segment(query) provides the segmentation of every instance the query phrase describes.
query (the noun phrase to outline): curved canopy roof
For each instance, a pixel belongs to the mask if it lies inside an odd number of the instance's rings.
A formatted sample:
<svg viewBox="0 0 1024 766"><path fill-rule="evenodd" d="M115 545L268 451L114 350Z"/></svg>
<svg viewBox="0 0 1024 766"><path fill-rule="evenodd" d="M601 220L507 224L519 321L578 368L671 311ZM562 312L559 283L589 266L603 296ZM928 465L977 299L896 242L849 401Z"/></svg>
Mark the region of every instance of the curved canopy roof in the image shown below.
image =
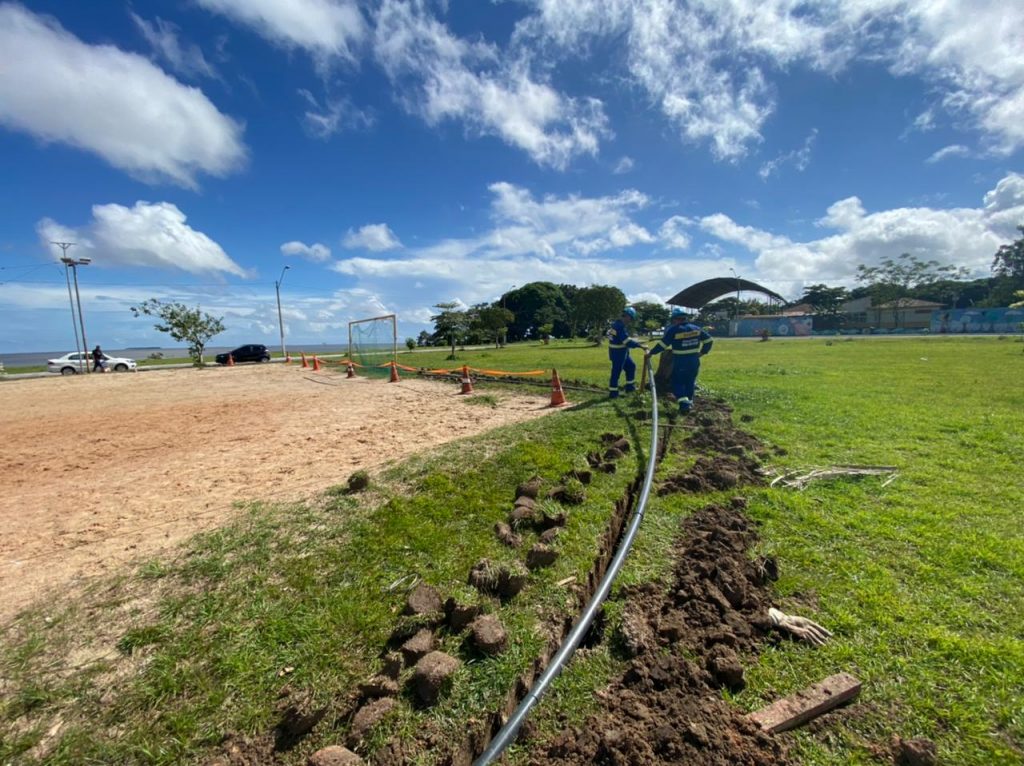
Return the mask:
<svg viewBox="0 0 1024 766"><path fill-rule="evenodd" d="M691 285L668 300L668 304L684 306L692 308L700 308L708 303L726 295L739 291L760 292L785 303L785 298L771 290L749 280L722 277L710 279Z"/></svg>

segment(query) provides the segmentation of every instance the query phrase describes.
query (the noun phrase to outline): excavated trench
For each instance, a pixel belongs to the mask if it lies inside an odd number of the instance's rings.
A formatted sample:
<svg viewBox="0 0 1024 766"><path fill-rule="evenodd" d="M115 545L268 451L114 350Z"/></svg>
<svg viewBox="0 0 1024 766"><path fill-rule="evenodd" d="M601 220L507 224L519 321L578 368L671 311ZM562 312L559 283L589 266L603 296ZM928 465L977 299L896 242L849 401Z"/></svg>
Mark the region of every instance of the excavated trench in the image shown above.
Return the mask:
<svg viewBox="0 0 1024 766"><path fill-rule="evenodd" d="M726 504L708 506L682 520L674 549L673 573L669 584L651 583L626 589L614 598L625 603L622 621L609 635L600 612L582 645L591 647L610 640L613 654L627 660L626 670L598 695L604 705L581 725L564 724L555 737L541 738L528 719L518 733L518 743L527 747L529 766L593 763L638 766L682 763L704 765L789 763L783 741L760 730L722 697L722 689L743 689L743 660L755 654L764 642L780 640L767 619L772 581L779 577L774 559L752 559L749 553L758 540L756 525L745 515L746 499L736 495ZM762 481L758 463L769 451L753 436L732 425L731 410L723 401L701 400L701 412L666 429L658 445L657 463L673 448L697 458L688 468L663 480L657 489L658 495L726 490L740 492L743 486ZM379 766L408 765L428 750L444 766L469 766L481 754L545 669L574 625L576 617L568 615L544 627L548 639L545 650L517 680L501 708L468 720L461 741L429 727L417 733L416 741L396 737L375 752L366 762ZM587 578L575 591L579 610L591 600L611 562L640 493L644 477L636 477L616 504L601 539L600 552ZM286 708L273 750L280 751L283 738L297 741L321 719L315 713L292 705ZM273 752L230 741L217 763L234 766L277 762ZM362 696L336 723L349 726L365 710L381 706L383 716L393 698L363 689ZM614 470L617 447L611 441L587 458L594 470ZM399 632L389 649L399 646L408 636ZM453 604L446 605L446 618L451 626Z"/></svg>

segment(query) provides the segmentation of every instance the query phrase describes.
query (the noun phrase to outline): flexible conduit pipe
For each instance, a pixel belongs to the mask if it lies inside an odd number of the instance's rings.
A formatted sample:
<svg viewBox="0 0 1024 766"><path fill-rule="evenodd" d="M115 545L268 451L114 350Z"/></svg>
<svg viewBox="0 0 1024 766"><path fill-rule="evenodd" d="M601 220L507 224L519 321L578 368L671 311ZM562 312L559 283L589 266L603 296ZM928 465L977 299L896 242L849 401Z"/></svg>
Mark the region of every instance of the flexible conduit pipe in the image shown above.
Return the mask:
<svg viewBox="0 0 1024 766"><path fill-rule="evenodd" d="M534 684L512 715L475 762L473 766L487 766L500 756L514 738L529 712L540 699L550 684L559 673L580 643L609 592L611 585L622 566L642 522L656 466L658 431L658 406L653 365L648 366L649 383L652 397L652 423L648 465L637 507L619 547L602 580L579 620L561 646L546 670Z"/></svg>

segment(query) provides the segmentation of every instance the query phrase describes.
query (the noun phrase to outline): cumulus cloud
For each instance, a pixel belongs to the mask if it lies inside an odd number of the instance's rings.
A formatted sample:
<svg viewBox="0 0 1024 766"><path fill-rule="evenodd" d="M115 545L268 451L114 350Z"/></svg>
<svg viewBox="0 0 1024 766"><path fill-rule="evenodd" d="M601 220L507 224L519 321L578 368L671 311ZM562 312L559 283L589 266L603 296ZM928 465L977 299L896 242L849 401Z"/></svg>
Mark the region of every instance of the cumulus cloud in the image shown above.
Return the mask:
<svg viewBox="0 0 1024 766"><path fill-rule="evenodd" d="M366 36L366 24L355 0L197 0L199 5L211 11L227 16L236 22L252 28L266 39L285 48L296 48L305 50L324 63L336 58L354 61L356 57L355 49Z"/></svg>
<svg viewBox="0 0 1024 766"><path fill-rule="evenodd" d="M385 223L365 225L357 231L349 229L342 241L343 246L348 249L364 249L373 252L381 252L401 248L402 244L392 230Z"/></svg>
<svg viewBox="0 0 1024 766"><path fill-rule="evenodd" d="M156 56L165 61L172 70L186 77L195 78L199 77L218 78L216 70L206 59L201 49L195 44L182 43L179 37L179 27L158 17L152 23L131 12L132 19Z"/></svg>
<svg viewBox="0 0 1024 766"><path fill-rule="evenodd" d="M405 108L434 126L446 120L460 120L472 133L497 136L506 143L527 153L537 164L562 169L578 154L596 154L601 139L610 134L601 101L591 98L572 99L564 96L548 84L534 78L525 60L504 56L491 44L463 41L418 6L396 0L384 0L377 14L374 47L375 58L400 91L409 91L401 100Z"/></svg>
<svg viewBox="0 0 1024 766"><path fill-rule="evenodd" d="M92 152L111 164L145 180L169 180L182 186L195 187L198 173L224 176L243 166L246 156L240 125L224 115L196 88L186 87L142 57L108 45L89 46L64 30L55 20L32 13L17 5L5 4L0 6L0 124L32 135L44 142L61 142Z"/></svg>
<svg viewBox="0 0 1024 766"><path fill-rule="evenodd" d="M314 262L322 262L330 260L331 254L331 249L326 245L319 243L315 243L311 245L307 245L299 241L291 241L281 245L280 250L283 255L288 256L299 256Z"/></svg>
<svg viewBox="0 0 1024 766"><path fill-rule="evenodd" d="M884 258L893 258L906 251L922 259L968 268L975 275L986 274L997 248L1012 238L1014 224L1024 220L1024 176L1014 173L1008 175L983 197L983 207L938 209L923 207L894 209L869 213L857 196L841 200L829 207L817 224L836 233L815 240L801 241L739 224L723 214L708 215L699 221L704 231L725 242L737 244L756 255L756 267L762 277L781 281L823 280L851 280L859 264L876 265Z"/></svg>
<svg viewBox="0 0 1024 766"><path fill-rule="evenodd" d="M423 247L405 250L399 257L352 257L334 263L330 268L399 309L404 318L423 308L420 295L463 301L466 305L493 300L516 284L537 280L576 284L616 284L629 295L662 293L667 298L692 280L716 275L717 257L667 257L657 253L660 248L687 248L690 242L683 230L693 222L676 215L663 222L656 235L636 218L650 206L649 198L634 189L602 197L535 195L528 190L505 181L490 185L492 228L474 237L446 239Z"/></svg>
<svg viewBox="0 0 1024 766"><path fill-rule="evenodd" d="M61 254L51 241L70 241L78 243L73 253L78 257L89 255L97 266L113 265L175 269L193 273L225 273L245 277L247 273L227 255L220 245L203 233L187 225L185 214L170 202L152 203L140 201L130 208L116 204L98 205L92 207L92 221L80 228L69 227L47 218L40 220L36 228L42 243L58 258Z"/></svg>

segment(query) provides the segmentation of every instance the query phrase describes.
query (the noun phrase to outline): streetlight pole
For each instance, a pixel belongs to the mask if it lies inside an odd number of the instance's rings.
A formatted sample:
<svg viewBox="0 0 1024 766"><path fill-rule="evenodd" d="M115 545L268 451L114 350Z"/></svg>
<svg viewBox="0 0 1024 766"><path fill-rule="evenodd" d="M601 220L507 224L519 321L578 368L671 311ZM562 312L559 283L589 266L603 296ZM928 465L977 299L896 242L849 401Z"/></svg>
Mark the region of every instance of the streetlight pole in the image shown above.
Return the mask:
<svg viewBox="0 0 1024 766"><path fill-rule="evenodd" d="M50 243L61 248L64 255L60 259L65 267L65 274L71 312L72 325L76 346L76 353L78 353L80 359L84 360L81 356L83 350L80 345L80 340L78 332L75 308L75 304L72 296L69 269L71 259L66 256L67 250L76 243L62 242L52 242Z"/></svg>
<svg viewBox="0 0 1024 766"><path fill-rule="evenodd" d="M734 313L734 317L738 316L738 313L740 305L740 277L732 267L728 270L730 270L736 279L736 301Z"/></svg>
<svg viewBox="0 0 1024 766"><path fill-rule="evenodd" d="M77 266L82 265L87 265L92 262L90 258L81 258L79 259L64 259L71 268L74 281L76 302L78 309L78 316L82 339L84 355L88 355L88 346L84 323L84 317L81 305L79 287L77 277ZM93 368L88 364L88 360L86 357L86 369L90 374Z"/></svg>
<svg viewBox="0 0 1024 766"><path fill-rule="evenodd" d="M277 308L279 321L280 341L282 352L282 357L287 360L284 332L280 298L280 286L283 281L284 274L291 266L285 265L282 271L279 279L275 283L275 287L277 299Z"/></svg>

